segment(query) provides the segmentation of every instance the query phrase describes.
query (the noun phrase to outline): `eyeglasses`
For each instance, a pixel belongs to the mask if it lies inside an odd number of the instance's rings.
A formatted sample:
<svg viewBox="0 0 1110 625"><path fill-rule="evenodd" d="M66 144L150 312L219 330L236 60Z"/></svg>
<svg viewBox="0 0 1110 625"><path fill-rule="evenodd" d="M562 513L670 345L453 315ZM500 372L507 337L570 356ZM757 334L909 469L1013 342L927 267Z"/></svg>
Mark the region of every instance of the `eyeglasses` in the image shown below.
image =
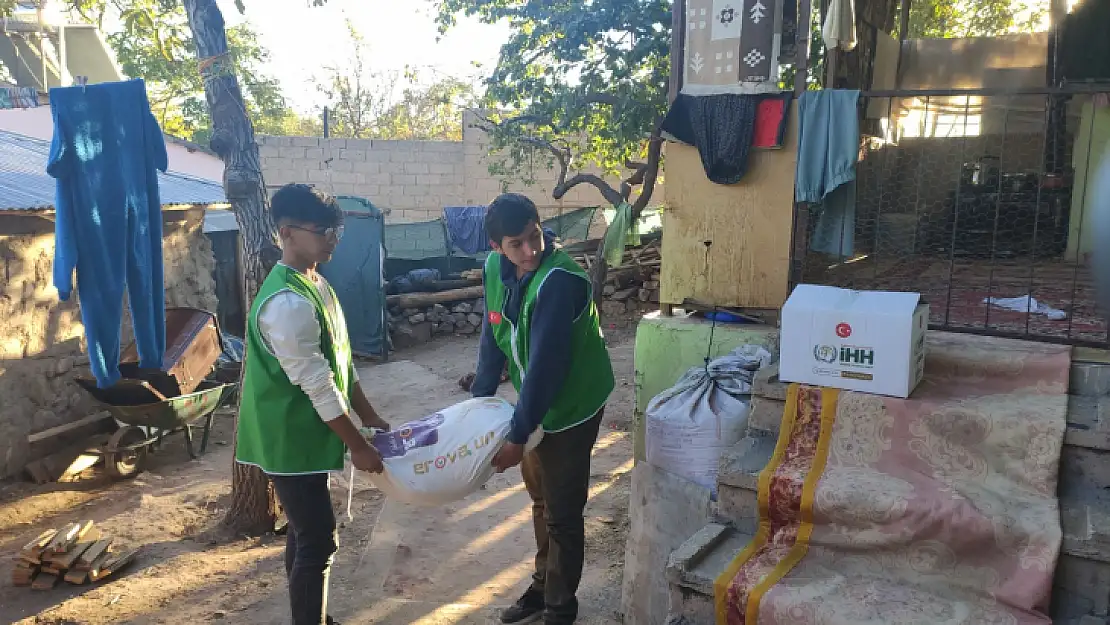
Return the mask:
<svg viewBox="0 0 1110 625"><path fill-rule="evenodd" d="M344 226L342 225L320 229L308 228L290 224L287 226L293 229L305 231L325 238L333 238L337 241L341 239L344 233Z"/></svg>

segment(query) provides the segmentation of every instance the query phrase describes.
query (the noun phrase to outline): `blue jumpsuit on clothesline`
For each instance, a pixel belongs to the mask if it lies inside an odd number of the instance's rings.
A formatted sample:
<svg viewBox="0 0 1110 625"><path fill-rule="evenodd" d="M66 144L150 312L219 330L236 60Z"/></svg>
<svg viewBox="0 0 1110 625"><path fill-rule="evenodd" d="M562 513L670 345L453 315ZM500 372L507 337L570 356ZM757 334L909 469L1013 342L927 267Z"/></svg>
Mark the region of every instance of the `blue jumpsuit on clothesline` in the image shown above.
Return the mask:
<svg viewBox="0 0 1110 625"><path fill-rule="evenodd" d="M169 162L163 135L151 111L142 79L49 90L55 131L46 172L56 179L56 244L53 281L63 301L72 294L74 268L91 369L101 389L115 384L120 378L119 363L124 286L127 290L141 368L161 368L165 349L165 320L161 207L156 170L166 171Z"/></svg>

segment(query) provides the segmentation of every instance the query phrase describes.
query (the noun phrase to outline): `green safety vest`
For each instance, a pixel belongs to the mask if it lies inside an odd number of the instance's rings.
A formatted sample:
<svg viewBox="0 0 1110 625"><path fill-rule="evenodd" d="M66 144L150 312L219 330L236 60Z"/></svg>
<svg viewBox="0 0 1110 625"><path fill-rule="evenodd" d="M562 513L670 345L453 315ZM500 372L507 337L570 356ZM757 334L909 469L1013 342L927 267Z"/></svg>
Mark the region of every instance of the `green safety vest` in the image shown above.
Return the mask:
<svg viewBox="0 0 1110 625"><path fill-rule="evenodd" d="M349 341L335 337L346 337L345 331L337 332L345 322L333 290L330 295L337 303L337 315L329 314L319 291L309 278L287 266L277 264L264 282L252 306L247 323L245 366L237 431L236 460L241 463L255 465L270 474L289 475L341 471L344 467L345 444L319 416L308 396L288 378L276 357L269 351L258 330L258 315L263 304L277 293L291 291L302 296L314 305L321 329L320 346L332 369L337 387L344 396L349 396L353 365Z"/></svg>
<svg viewBox="0 0 1110 625"><path fill-rule="evenodd" d="M542 421L543 430L550 433L562 431L580 424L596 414L604 405L615 386L614 376L609 356L600 327L599 315L590 293L588 306L574 322L571 349L571 367L556 399ZM589 278L583 269L562 249L554 249L542 262L526 287L518 320L515 326L503 313L508 294L501 279L501 253L488 254L485 267L485 292L487 316L493 336L498 346L508 358L510 377L518 393L526 376L529 359L530 321L538 295L548 275L554 271L564 271L589 282Z"/></svg>

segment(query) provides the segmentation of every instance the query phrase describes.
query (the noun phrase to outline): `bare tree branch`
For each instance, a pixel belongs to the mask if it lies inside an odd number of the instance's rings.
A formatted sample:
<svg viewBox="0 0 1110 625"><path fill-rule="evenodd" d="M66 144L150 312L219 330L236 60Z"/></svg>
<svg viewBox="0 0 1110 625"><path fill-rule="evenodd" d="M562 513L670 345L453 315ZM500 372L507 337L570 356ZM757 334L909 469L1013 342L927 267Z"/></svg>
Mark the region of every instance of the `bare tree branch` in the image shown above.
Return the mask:
<svg viewBox="0 0 1110 625"><path fill-rule="evenodd" d="M662 140L661 119L657 119L649 140L647 161L642 163L630 161L625 165L636 170L624 180L618 190L599 176L592 174L580 173L568 178L573 162L573 156L567 144L558 145L558 140L550 140L530 135L523 135L516 138L519 142L545 150L552 154L559 166L559 172L552 194L555 199L560 199L579 184L588 184L596 188L607 202L615 206L628 201L635 186L641 186L640 192L633 206L633 219L637 219L650 201L658 175L661 160ZM480 128L488 132L507 132L506 126L533 123L536 116L521 116L498 122L479 114ZM619 100L604 93L586 97L584 101L620 106Z"/></svg>

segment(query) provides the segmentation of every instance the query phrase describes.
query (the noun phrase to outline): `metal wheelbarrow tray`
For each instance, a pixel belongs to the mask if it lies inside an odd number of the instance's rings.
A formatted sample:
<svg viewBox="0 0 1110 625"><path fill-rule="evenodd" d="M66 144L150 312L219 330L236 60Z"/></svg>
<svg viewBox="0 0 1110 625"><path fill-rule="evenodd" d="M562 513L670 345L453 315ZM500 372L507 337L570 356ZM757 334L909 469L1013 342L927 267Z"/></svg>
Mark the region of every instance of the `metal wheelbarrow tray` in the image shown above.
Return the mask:
<svg viewBox="0 0 1110 625"><path fill-rule="evenodd" d="M107 389L98 389L94 380L80 378L75 381L105 406L121 426L104 445L97 449L103 456L107 472L115 479L131 478L141 472L148 453L161 447L164 436L180 432L185 434L187 452L194 460L207 451L216 410L234 398L238 383L222 383L206 380L200 383L193 393L167 398L145 381L126 379ZM194 448L193 428L202 417L204 420L199 454Z"/></svg>

